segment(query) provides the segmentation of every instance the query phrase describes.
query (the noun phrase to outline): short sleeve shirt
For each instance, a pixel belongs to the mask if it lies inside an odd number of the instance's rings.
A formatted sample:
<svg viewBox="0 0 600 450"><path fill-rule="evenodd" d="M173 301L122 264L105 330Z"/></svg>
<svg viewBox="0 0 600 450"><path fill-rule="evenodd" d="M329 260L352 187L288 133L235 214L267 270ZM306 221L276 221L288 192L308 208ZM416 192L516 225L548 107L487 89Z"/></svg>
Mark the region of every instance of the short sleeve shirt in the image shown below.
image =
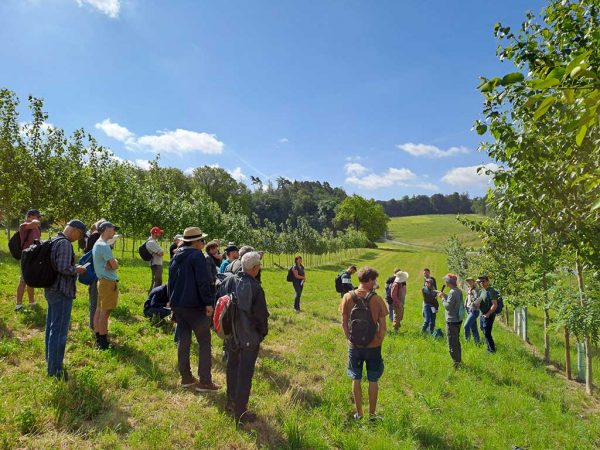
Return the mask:
<svg viewBox="0 0 600 450"><path fill-rule="evenodd" d="M146 247L151 254L152 254L152 258L149 265L163 265L163 255L159 255L163 250L155 239L150 238L146 243Z"/></svg>
<svg viewBox="0 0 600 450"><path fill-rule="evenodd" d="M28 229L25 227L29 224L26 222L19 226L19 232L21 243L21 248L23 249L27 248L32 244L34 240L39 240L41 237L41 229L38 227Z"/></svg>
<svg viewBox="0 0 600 450"><path fill-rule="evenodd" d="M99 279L105 279L113 281L118 281L117 271L106 267L107 262L114 259L113 253L111 248L106 241L99 239L94 245L92 252L94 268L96 275Z"/></svg>
<svg viewBox="0 0 600 450"><path fill-rule="evenodd" d="M373 320L377 325L380 318L385 318L388 314L388 309L383 299L379 295L375 294L370 299L368 305ZM354 302L350 291L343 296L341 301L340 308L342 315L350 316ZM383 341L383 336L379 336L378 332L372 342L366 346L368 348L372 348L381 346ZM355 291L357 296L365 298L368 294L367 290L358 289Z"/></svg>

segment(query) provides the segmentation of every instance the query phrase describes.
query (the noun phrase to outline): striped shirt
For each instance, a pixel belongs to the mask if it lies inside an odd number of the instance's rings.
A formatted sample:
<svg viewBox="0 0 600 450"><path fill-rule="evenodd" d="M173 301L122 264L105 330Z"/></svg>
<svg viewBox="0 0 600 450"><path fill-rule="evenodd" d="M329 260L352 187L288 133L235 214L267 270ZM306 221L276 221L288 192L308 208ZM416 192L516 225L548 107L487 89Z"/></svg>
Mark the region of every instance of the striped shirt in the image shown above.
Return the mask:
<svg viewBox="0 0 600 450"><path fill-rule="evenodd" d="M77 274L75 268L75 254L71 243L62 232L59 232L52 246L51 255L52 266L57 273L57 277L54 284L47 290L59 292L69 298L75 298L76 292L76 282Z"/></svg>

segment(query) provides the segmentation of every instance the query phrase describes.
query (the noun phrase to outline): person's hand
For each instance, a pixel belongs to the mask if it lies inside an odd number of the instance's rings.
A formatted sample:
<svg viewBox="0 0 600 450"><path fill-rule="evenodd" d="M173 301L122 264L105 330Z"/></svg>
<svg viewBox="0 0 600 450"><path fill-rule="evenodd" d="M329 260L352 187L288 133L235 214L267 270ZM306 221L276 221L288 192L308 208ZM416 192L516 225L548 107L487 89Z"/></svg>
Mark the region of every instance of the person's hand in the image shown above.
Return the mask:
<svg viewBox="0 0 600 450"><path fill-rule="evenodd" d="M75 268L76 272L79 274L84 274L88 271L87 270L85 267L78 265Z"/></svg>
<svg viewBox="0 0 600 450"><path fill-rule="evenodd" d="M206 315L210 317L213 315L214 310L213 306L206 306Z"/></svg>

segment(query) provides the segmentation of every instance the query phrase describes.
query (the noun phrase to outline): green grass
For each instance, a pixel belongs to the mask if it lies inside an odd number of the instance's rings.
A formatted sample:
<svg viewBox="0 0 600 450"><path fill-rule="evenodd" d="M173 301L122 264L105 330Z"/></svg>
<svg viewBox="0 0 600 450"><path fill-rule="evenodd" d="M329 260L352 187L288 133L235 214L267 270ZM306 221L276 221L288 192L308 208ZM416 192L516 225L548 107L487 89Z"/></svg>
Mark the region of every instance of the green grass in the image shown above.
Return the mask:
<svg viewBox="0 0 600 450"><path fill-rule="evenodd" d="M457 215L419 215L421 216L398 217L392 218L388 226L390 240L397 241L430 248L442 249L450 235L456 235L461 242L467 246L476 246L480 243L478 236L456 220ZM482 216L471 214L462 216L472 219L482 219Z"/></svg>
<svg viewBox="0 0 600 450"><path fill-rule="evenodd" d="M597 448L600 444L600 418L596 399L586 397L582 389L549 370L526 350L516 336L499 326L495 333L499 353L489 356L483 348L463 343L465 368L454 371L445 341L421 337L420 269L427 265L438 278L446 271L445 255L425 249L389 246L385 249L363 250L356 256L307 271L308 278L302 300L303 313L293 314L293 289L285 280L285 270L265 269L263 281L271 314L269 334L260 352L249 406L260 414L260 421L252 428L237 429L225 411L225 391L210 395L197 395L177 388L176 350L167 327L154 327L141 315L151 271L142 262L124 258L120 272L120 308L109 326L117 349L105 353L93 349L93 337L87 326L87 294L81 287L75 302L65 361L71 377L67 384L45 378L43 317L46 307L41 291L35 293L40 306L28 315L13 312L18 267L4 252L0 254L0 365L0 448L157 448L332 448L355 449L414 448L465 449L476 448L505 449L514 444L529 449ZM333 289L333 279L337 271L350 263L374 266L384 278L396 265L410 272L405 324L400 335L388 333L383 345L385 372L380 382L379 411L384 419L380 424L353 423L349 380L346 375L347 349L339 321L339 299ZM213 335L213 372L217 383L225 385L219 339Z"/></svg>

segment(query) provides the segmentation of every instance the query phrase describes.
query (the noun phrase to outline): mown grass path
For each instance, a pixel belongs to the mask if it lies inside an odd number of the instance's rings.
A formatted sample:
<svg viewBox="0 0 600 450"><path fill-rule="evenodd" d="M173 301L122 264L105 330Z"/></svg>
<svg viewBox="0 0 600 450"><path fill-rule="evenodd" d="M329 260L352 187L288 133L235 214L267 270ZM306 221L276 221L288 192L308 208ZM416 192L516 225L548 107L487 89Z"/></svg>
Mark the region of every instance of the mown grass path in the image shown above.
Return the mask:
<svg viewBox="0 0 600 450"><path fill-rule="evenodd" d="M597 401L547 369L521 345L517 337L498 326L496 333L499 353L488 356L484 348L463 342L464 369L453 370L445 341L421 336L420 268L428 266L439 280L446 270L444 254L412 248L391 247L364 251L360 258L308 271L300 315L293 312L293 288L285 280L285 270L266 270L262 276L271 315L270 331L259 357L250 404L261 418L253 427L237 430L225 411L225 392L202 395L179 390L175 348L168 327L154 327L141 315L149 277L149 269L138 261L124 260L120 272L121 300L110 326L116 350L102 353L94 349L92 333L87 328L87 293L80 287L75 306L65 361L72 377L68 383L53 382L45 377L43 331L46 300L37 292L39 307L22 314L14 313L14 290L18 276L18 266L3 253L0 257L0 379L3 394L0 400L0 448L327 448L362 449L395 448L506 449L515 444L528 449L598 448L600 444L600 420ZM385 372L380 382L379 411L383 417L382 423L353 422L349 379L346 375L347 349L340 325L338 309L339 299L332 288L335 272L350 263L374 266L381 274L380 285L396 265L410 273L406 319L400 334L389 333L383 345ZM224 386L225 380L218 337L213 336L213 364L216 381ZM443 319L438 318L438 325L443 328Z"/></svg>

